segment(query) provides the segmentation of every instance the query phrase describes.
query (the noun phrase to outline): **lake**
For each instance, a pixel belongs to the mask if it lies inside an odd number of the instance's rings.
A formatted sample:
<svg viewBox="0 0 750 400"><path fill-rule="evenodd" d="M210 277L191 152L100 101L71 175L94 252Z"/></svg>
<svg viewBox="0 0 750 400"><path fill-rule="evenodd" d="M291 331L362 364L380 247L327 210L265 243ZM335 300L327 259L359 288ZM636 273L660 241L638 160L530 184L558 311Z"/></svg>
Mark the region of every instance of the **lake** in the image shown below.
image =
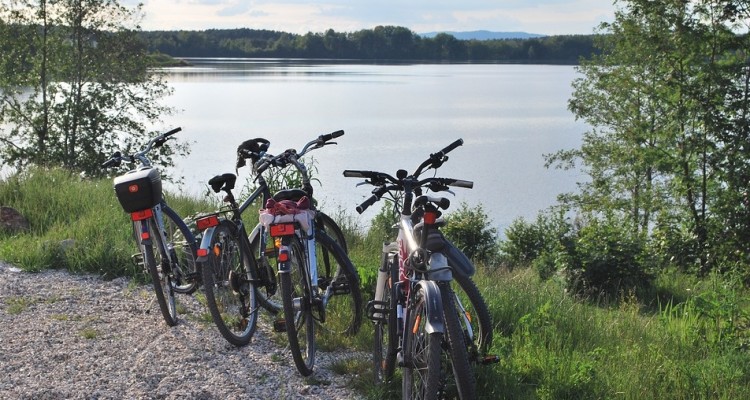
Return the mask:
<svg viewBox="0 0 750 400"><path fill-rule="evenodd" d="M355 215L354 207L371 194L367 186L355 187L359 180L342 177L343 169L366 169L394 173L400 168L412 171L430 154L460 138L466 143L452 152L437 175L475 181L474 190L456 188L453 203L481 204L500 232L520 216L532 221L539 211L555 204L557 194L575 190L577 181L584 179L579 173L544 168L544 154L579 146L586 125L576 121L566 107L576 73L573 66L488 64L369 64L350 62L287 60L189 59L193 66L167 69L167 78L175 93L166 102L180 110L176 116L168 118L168 122L184 129L178 136L193 143L191 156L176 161L178 174L184 176L185 185L178 189L190 194L204 193L207 180L216 174L234 171L235 149L243 140L260 137L271 140L270 154L277 154L288 148L299 148L319 135L341 129L346 132L336 146L328 146L310 153L316 160L321 187L316 192L325 209L343 208ZM381 205L377 204L360 219L365 227ZM242 168L239 177L249 176L250 169Z"/></svg>

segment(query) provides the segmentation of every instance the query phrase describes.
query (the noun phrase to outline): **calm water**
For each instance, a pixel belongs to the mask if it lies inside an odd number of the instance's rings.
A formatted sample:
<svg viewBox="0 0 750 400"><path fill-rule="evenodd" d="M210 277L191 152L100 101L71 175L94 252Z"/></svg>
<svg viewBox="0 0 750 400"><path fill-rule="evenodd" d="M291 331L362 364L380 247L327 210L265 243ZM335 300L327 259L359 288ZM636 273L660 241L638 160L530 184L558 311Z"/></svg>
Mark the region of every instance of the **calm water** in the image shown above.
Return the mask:
<svg viewBox="0 0 750 400"><path fill-rule="evenodd" d="M452 152L449 160L439 171L438 175L475 181L474 190L456 189L455 203L482 204L496 226L502 230L518 217L533 219L538 211L554 204L559 193L575 190L575 181L582 179L576 172L544 169L543 154L578 146L585 127L566 108L575 72L571 66L526 65L388 65L294 62L274 60L192 60L195 67L170 69L168 79L175 91L167 102L183 111L170 121L184 128L180 136L193 142L192 155L179 161L176 167L187 183L181 190L194 194L204 191L206 181L215 174L234 171L236 145L247 139L263 136L271 141L270 153L276 154L289 147L298 148L320 134L342 129L347 133L338 140L339 146L329 146L311 153L316 159L322 188L316 192L327 210L340 206L354 214L354 206L370 195L366 186L355 188L357 180L342 177L343 169L368 169L394 173L399 167L412 171L424 158L459 138L464 138L465 144ZM378 209L377 205L361 219L365 226ZM245 167L239 176L250 174Z"/></svg>

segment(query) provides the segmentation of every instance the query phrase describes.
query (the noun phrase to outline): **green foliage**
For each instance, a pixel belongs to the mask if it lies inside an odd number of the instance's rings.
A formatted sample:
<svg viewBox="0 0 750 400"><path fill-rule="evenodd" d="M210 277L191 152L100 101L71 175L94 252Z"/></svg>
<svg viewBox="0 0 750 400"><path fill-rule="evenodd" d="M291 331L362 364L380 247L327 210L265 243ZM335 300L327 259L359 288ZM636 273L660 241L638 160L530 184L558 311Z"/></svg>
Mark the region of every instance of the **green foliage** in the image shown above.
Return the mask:
<svg viewBox="0 0 750 400"><path fill-rule="evenodd" d="M503 61L508 62L547 62L576 64L581 57L589 57L598 51L593 45L594 37L590 35L562 35L528 39L478 40L459 40L450 34L442 33L430 38L422 37L404 27L392 26L378 26L374 28L347 33L329 29L322 33L309 32L303 35L268 30L248 29L237 29L194 31L159 31L141 32L140 36L147 42L150 50L178 57L266 57L376 60L380 59L403 60Z"/></svg>
<svg viewBox="0 0 750 400"><path fill-rule="evenodd" d="M30 1L6 2L0 20L0 118L3 128L0 132L0 156L6 164L21 168L31 165L47 167L61 167L92 176L102 176L108 173L99 167L116 149L130 152L153 135L149 130L159 123L159 116L172 111L157 101L172 91L158 72L153 69L144 44L138 39L133 21L139 16L139 8L132 10L121 6L114 0L94 0ZM170 165L172 156L187 152L185 145L162 146L154 155L155 165Z"/></svg>
<svg viewBox="0 0 750 400"><path fill-rule="evenodd" d="M461 203L458 208L451 211L445 218L446 225L441 230L449 240L469 258L475 260L490 260L496 257L497 251L497 229L492 226L492 222L487 215L482 205L469 206L467 203Z"/></svg>
<svg viewBox="0 0 750 400"><path fill-rule="evenodd" d="M541 275L548 276L557 268L554 264L555 254L571 246L569 237L572 227L566 221L563 213L550 211L538 213L535 223L527 222L522 218L513 221L511 225L505 230L505 239L499 245L502 260L505 265L511 268L522 266L527 266L533 263L537 263L539 268L545 270Z"/></svg>
<svg viewBox="0 0 750 400"><path fill-rule="evenodd" d="M642 239L632 233L627 224L617 218L609 217L604 219L590 219L577 233L574 247L570 252L564 272L566 276L568 290L572 293L592 299L602 299L616 300L630 293L641 291L648 288L651 282L651 277L647 272L650 266L644 252L645 245Z"/></svg>
<svg viewBox="0 0 750 400"><path fill-rule="evenodd" d="M750 128L747 119L750 93L747 89L750 75L747 51L750 35L737 33L746 31L746 6L737 1L700 2L625 0L613 23L602 24L598 44L603 53L581 64L568 108L591 127L584 135L580 149L561 151L547 157L548 164L566 168L579 164L590 178L581 184L581 192L565 198L567 204L585 213L619 214L642 235L655 233L661 260L674 260L690 270L697 261L697 272L705 274L726 264L746 263L750 248L750 208L749 151L746 143Z"/></svg>

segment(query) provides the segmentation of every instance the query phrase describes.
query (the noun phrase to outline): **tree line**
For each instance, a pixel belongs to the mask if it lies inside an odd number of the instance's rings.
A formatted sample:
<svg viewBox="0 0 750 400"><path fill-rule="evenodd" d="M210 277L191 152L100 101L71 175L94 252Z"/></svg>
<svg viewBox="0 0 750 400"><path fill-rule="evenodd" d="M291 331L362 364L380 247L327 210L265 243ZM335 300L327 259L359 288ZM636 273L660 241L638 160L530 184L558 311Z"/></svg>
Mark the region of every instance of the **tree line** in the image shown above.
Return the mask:
<svg viewBox="0 0 750 400"><path fill-rule="evenodd" d="M408 60L470 62L556 63L575 64L583 57L589 57L597 52L594 43L594 35L577 35L555 36L525 39L481 40L460 40L449 34L442 33L430 38L423 37L404 27L392 26L378 26L373 29L366 29L348 33L330 29L322 33L309 33L302 35L276 31L252 29L212 29L201 31L145 31L140 34L151 51L167 54L176 57L228 57L317 58L379 60Z"/></svg>

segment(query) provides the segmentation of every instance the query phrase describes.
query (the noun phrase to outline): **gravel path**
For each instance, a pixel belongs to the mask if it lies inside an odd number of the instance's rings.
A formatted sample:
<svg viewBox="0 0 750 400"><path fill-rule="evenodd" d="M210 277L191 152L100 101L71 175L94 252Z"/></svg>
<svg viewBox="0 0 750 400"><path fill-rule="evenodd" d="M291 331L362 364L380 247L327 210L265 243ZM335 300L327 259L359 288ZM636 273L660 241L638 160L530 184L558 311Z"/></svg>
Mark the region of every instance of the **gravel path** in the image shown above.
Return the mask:
<svg viewBox="0 0 750 400"><path fill-rule="evenodd" d="M171 329L164 322L150 286L136 286L123 278L107 281L91 276L72 275L64 271L49 271L29 275L0 261L0 399L356 399L357 395L346 387L353 376L333 374L328 368L337 359L360 356L343 349L339 354L318 352L315 372L311 378L303 378L297 372L289 353L270 340L267 324L260 324L251 344L238 349L225 341L212 323L200 321L200 315L206 311L192 297L180 295L181 312L179 324Z"/></svg>

